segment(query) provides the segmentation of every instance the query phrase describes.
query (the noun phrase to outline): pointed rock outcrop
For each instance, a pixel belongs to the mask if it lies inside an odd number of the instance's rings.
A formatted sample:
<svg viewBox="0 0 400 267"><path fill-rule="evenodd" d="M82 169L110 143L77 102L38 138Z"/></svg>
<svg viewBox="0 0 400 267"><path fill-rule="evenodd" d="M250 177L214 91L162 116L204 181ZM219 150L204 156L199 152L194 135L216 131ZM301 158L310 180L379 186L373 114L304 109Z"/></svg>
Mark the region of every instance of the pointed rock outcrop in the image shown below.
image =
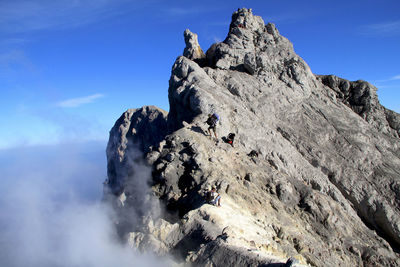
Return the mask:
<svg viewBox="0 0 400 267"><path fill-rule="evenodd" d="M197 34L193 33L188 29L186 29L184 33L184 38L186 46L184 50L183 56L187 57L188 59L195 60L201 60L205 58L205 55L198 42L198 39Z"/></svg>
<svg viewBox="0 0 400 267"><path fill-rule="evenodd" d="M132 170L130 162L133 159L129 157L129 151L140 151L146 153L150 151L152 146L157 144L164 139L167 133L167 112L154 106L145 106L138 109L130 109L123 113L111 130L106 152L107 156L107 163L108 177L107 186L115 193L122 193Z"/></svg>

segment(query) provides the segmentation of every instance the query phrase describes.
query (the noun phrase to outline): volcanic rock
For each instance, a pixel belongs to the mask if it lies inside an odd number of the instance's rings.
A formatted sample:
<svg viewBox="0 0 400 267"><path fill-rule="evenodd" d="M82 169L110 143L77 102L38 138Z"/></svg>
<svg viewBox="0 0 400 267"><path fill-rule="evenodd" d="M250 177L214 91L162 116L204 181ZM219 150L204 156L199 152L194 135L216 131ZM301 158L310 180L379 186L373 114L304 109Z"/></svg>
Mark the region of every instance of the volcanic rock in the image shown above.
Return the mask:
<svg viewBox="0 0 400 267"><path fill-rule="evenodd" d="M126 194L124 205L115 205L120 217L134 211L141 219L119 228L121 236L138 249L153 249L161 255L171 254L176 260L200 266L279 266L292 256L300 262L294 266L400 266L400 261L397 253L400 243L400 115L383 107L379 102L375 87L364 81L351 82L332 75L314 75L307 64L294 52L292 44L271 23L265 24L261 17L253 15L251 9L244 8L234 12L226 40L211 46L203 59L196 35L185 30L186 47L183 55L177 58L172 68L168 92L170 107L169 114L150 106L127 111L116 123L111 131L107 150L109 183L105 187L115 202ZM221 117L216 129L219 138L235 133L235 147L222 141L216 142L207 132L207 116L215 112ZM214 185L222 197L222 208L204 203L205 192ZM149 180L137 169L139 149L151 170ZM136 189L142 180L151 188L144 193ZM137 211L141 205L147 205L146 210L161 209L157 212ZM252 150L259 152L257 158L248 156Z"/></svg>
<svg viewBox="0 0 400 267"><path fill-rule="evenodd" d="M198 39L197 34L193 33L188 29L186 29L184 33L184 37L186 45L183 55L184 56L192 60L200 60L205 58L206 57L198 42Z"/></svg>

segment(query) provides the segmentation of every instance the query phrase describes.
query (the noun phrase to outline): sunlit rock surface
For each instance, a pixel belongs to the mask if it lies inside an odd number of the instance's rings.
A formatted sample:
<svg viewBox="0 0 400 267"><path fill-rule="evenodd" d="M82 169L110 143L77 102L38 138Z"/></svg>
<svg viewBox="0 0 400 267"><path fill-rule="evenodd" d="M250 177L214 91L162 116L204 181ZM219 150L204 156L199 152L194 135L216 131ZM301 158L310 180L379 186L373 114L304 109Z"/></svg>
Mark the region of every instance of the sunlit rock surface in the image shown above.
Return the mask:
<svg viewBox="0 0 400 267"><path fill-rule="evenodd" d="M351 82L334 76L314 75L307 64L294 52L292 44L271 23L265 24L261 17L254 16L251 10L243 8L233 13L228 35L224 41L211 45L204 58L196 36L189 31L185 31L186 48L183 56L178 57L173 65L168 89L170 108L169 114L152 106L125 112L112 128L107 150L108 164L108 181L106 187L121 219L116 223L120 233L133 247L145 250L153 250L162 255L173 255L177 261L203 266L278 266L290 257L296 258L300 266L400 266L399 255L392 251L400 246L400 116L380 105L374 86L364 81ZM214 184L222 197L222 208L203 203L203 193ZM219 143L207 136L207 114L217 112L221 118L217 128ZM237 134L233 147L221 140L231 132ZM142 160L146 161L147 171L137 171ZM251 150L258 151L259 157L248 157ZM126 214L134 212L137 216L130 220Z"/></svg>

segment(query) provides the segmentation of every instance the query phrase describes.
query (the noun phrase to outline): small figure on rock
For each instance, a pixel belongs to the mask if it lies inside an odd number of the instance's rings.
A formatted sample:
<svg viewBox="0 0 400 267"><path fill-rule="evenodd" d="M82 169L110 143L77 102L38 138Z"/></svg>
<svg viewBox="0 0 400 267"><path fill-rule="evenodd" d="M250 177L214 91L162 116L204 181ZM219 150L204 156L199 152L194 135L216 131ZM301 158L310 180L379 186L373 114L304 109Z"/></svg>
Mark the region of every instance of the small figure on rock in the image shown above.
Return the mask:
<svg viewBox="0 0 400 267"><path fill-rule="evenodd" d="M217 123L219 120L219 116L215 113L213 114L209 114L209 116L206 122L209 125L208 132L211 138L212 135L211 132L211 129L214 133L215 138L217 139L216 128Z"/></svg>
<svg viewBox="0 0 400 267"><path fill-rule="evenodd" d="M235 134L233 133L229 133L227 139L227 143L229 143L233 148L233 143L235 138Z"/></svg>
<svg viewBox="0 0 400 267"><path fill-rule="evenodd" d="M215 206L221 207L220 200L221 202L221 197L219 193L216 192L216 188L213 186L210 191L208 191L206 195L206 199L207 203L208 203Z"/></svg>
<svg viewBox="0 0 400 267"><path fill-rule="evenodd" d="M258 154L259 155L257 151L253 150L247 155L250 157L254 158L258 158Z"/></svg>
<svg viewBox="0 0 400 267"><path fill-rule="evenodd" d="M235 138L235 134L233 133L229 133L227 137L226 138L224 137L222 138L224 142L228 143L229 144L233 147L233 143Z"/></svg>

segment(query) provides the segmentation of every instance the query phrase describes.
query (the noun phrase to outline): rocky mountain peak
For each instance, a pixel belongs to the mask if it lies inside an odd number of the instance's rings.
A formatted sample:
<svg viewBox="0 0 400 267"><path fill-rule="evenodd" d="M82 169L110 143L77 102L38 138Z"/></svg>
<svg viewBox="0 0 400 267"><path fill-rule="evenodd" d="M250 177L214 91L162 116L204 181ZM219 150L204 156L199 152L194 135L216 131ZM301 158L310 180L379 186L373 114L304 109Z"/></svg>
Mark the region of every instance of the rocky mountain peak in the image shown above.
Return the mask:
<svg viewBox="0 0 400 267"><path fill-rule="evenodd" d="M254 16L252 13L252 9L241 8L236 11L232 14L232 18L229 29L230 31L234 29L239 28L245 29L260 33L264 31L265 25L265 24L262 18L258 16Z"/></svg>
<svg viewBox="0 0 400 267"><path fill-rule="evenodd" d="M107 151L109 180L106 187L111 194L120 218L132 213L139 214L142 220L118 224L119 233L135 248L156 250L160 255L172 254L177 260L200 266L275 266L285 262L290 255L299 261L299 266L400 266L399 256L395 251L400 247L400 141L399 137L400 115L383 107L379 102L375 86L363 81L352 82L332 75L314 75L308 65L295 52L291 43L279 33L273 24L267 24L250 10L244 8L234 12L228 34L224 41L212 45L203 57L196 35L187 30L184 34L186 46L183 55L177 58L172 68L168 91L170 109L168 113L151 106L125 112L111 130ZM204 202L204 194L212 186L216 187L222 198L222 207L215 207ZM211 113L217 113L220 118L216 128L218 140L209 136L205 122ZM160 202L165 211L154 213L139 208L138 199L152 203ZM138 149L151 169L149 181L135 167L139 161ZM150 186L150 197L145 197L138 184ZM230 132L236 135L233 146L224 141Z"/></svg>
<svg viewBox="0 0 400 267"><path fill-rule="evenodd" d="M310 95L317 82L309 67L294 51L292 44L285 37L281 36L273 24L265 24L261 17L253 15L251 9L242 8L233 14L228 35L223 42L213 44L206 52L206 60L198 53L193 51L202 51L197 41L197 36L188 30L184 33L186 45L184 52L184 57L179 57L173 66L170 80L169 95L170 109L168 123L170 129L175 130L181 127L183 121L192 122L196 115L217 112L228 116L225 110L219 108L220 104L215 103L215 97L208 97L207 90L199 90L198 83L202 83L201 87L208 87L215 92L223 91L222 87L227 88L232 95L240 97L245 103L249 104L251 97L256 97L257 92L267 92L274 83L280 83L282 88L290 88L282 92L290 102L299 100ZM251 74L254 78L245 91L238 89L247 86L242 82L246 80L241 78L242 74ZM231 77L223 82L218 80L224 79L218 70L226 70L233 71ZM189 90L174 90L178 88L192 88ZM275 94L274 97L286 98ZM254 102L252 107L247 107L254 110ZM186 103L180 103L183 98ZM252 86L256 91L252 92Z"/></svg>

